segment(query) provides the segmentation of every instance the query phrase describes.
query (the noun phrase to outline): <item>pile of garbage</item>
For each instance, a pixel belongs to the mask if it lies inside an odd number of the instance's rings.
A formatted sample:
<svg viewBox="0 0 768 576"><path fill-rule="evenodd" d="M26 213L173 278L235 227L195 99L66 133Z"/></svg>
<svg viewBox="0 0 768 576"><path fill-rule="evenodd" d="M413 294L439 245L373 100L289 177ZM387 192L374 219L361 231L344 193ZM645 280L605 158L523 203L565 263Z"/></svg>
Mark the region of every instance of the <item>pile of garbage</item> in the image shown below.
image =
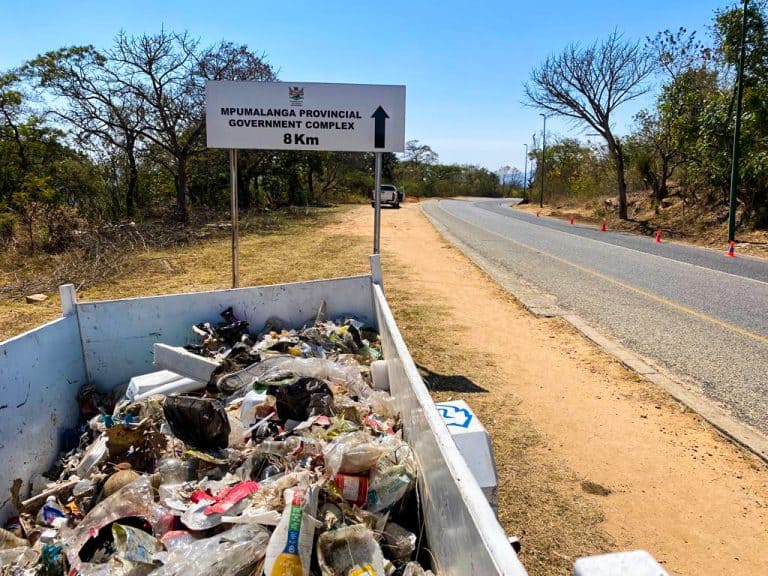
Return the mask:
<svg viewBox="0 0 768 576"><path fill-rule="evenodd" d="M416 560L424 552L415 487L417 471L413 452L403 440L399 419L385 381L376 376L381 353L378 335L354 319L326 320L322 306L315 323L300 330L288 330L271 320L257 336L250 335L247 323L226 310L221 323L193 326L200 343L179 351L214 366L206 382L165 370L133 378L128 386L104 394L87 385L77 395L83 424L64 436L69 447L50 471L30 479L31 497L21 500L22 480L15 481L12 497L19 514L0 529L0 575L190 575L195 574L289 576L431 576Z"/></svg>

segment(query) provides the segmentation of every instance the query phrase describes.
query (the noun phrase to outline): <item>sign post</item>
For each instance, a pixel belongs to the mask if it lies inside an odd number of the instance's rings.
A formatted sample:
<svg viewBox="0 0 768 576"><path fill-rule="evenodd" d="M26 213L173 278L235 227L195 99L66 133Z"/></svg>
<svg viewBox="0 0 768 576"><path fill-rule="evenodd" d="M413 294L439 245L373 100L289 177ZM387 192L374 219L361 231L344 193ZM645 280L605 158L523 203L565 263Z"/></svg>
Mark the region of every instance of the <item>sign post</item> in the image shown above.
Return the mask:
<svg viewBox="0 0 768 576"><path fill-rule="evenodd" d="M377 151L375 154L375 178L374 195L375 199L374 224L374 231L373 254L380 254L380 239L381 217L381 202L380 193L381 181L382 153Z"/></svg>
<svg viewBox="0 0 768 576"><path fill-rule="evenodd" d="M239 236L238 232L239 228L238 219L238 190L237 186L238 176L237 153L237 149L230 149L229 157L230 161L231 206L231 215L232 223L231 227L232 237L232 287L235 288L239 287L239 251L238 240Z"/></svg>
<svg viewBox="0 0 768 576"><path fill-rule="evenodd" d="M207 147L229 149L232 198L232 272L233 288L239 284L237 233L237 149L374 152L376 157L375 182L374 253L378 253L380 246L380 196L382 152L404 152L405 144L405 86L310 83L209 81L205 85Z"/></svg>

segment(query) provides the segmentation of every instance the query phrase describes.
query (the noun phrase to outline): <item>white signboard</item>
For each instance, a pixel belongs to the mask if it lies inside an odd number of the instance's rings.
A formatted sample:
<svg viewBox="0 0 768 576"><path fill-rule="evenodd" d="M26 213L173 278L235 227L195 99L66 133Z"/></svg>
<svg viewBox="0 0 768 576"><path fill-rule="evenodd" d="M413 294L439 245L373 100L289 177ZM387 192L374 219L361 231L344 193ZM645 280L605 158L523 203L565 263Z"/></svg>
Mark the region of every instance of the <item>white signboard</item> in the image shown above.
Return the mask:
<svg viewBox="0 0 768 576"><path fill-rule="evenodd" d="M403 152L405 143L405 86L280 82L269 83L261 82L207 81L206 86L206 115L207 145L212 148L381 152Z"/></svg>

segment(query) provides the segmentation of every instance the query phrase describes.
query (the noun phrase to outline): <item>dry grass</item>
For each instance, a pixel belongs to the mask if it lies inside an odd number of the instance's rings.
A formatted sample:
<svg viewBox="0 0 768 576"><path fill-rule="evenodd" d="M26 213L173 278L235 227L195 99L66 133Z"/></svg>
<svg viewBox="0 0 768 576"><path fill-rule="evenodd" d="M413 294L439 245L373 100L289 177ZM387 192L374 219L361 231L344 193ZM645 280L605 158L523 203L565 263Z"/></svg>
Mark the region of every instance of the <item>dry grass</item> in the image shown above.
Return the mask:
<svg viewBox="0 0 768 576"><path fill-rule="evenodd" d="M255 285L315 279L363 273L368 270L367 245L362 237L336 236L330 237L319 232L326 224L334 222L346 208L302 210L295 214L251 217L241 224L240 255L241 285ZM135 250L126 255L115 255L123 260L118 274L108 281L81 289L78 294L80 300L95 300L226 288L231 287L230 238L228 230L205 226L188 242L179 246L152 250ZM52 298L41 304L25 304L23 297L0 297L0 339L5 339L60 316L60 304L57 292L47 292ZM60 258L37 256L23 264L23 269L1 269L7 278L11 275L29 280L35 275L44 277L60 266Z"/></svg>

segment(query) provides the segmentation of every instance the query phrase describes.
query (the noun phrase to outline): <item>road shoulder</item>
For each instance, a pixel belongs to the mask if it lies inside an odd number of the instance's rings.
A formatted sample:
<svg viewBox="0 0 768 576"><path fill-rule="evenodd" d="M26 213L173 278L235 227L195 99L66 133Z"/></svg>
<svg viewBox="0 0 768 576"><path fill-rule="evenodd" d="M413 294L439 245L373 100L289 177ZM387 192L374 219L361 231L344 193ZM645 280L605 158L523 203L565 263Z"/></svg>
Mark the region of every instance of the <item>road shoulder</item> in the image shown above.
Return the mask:
<svg viewBox="0 0 768 576"><path fill-rule="evenodd" d="M532 573L549 573L536 567L537 546L545 541L536 513L568 504L560 518L547 517L550 534L557 534L553 554L589 551L589 541L573 546L567 524L579 517L574 508L598 509L603 519L598 525L616 549L647 548L674 574L732 574L759 573L768 562L768 476L764 464L722 438L714 429L655 385L639 377L586 340L561 318L535 318L511 299L504 290L437 233L416 205L384 217L383 245L387 289L409 346L420 364L454 386L435 393L437 397L465 398L476 410L494 436L505 526L523 537L524 561ZM408 303L399 301L401 295L440 310L430 318L432 337L425 337L422 318L414 318ZM349 228L364 229L370 225L370 212L350 213ZM526 449L528 436L541 439ZM592 539L600 536L583 521ZM472 388L462 391L459 382L472 383Z"/></svg>

